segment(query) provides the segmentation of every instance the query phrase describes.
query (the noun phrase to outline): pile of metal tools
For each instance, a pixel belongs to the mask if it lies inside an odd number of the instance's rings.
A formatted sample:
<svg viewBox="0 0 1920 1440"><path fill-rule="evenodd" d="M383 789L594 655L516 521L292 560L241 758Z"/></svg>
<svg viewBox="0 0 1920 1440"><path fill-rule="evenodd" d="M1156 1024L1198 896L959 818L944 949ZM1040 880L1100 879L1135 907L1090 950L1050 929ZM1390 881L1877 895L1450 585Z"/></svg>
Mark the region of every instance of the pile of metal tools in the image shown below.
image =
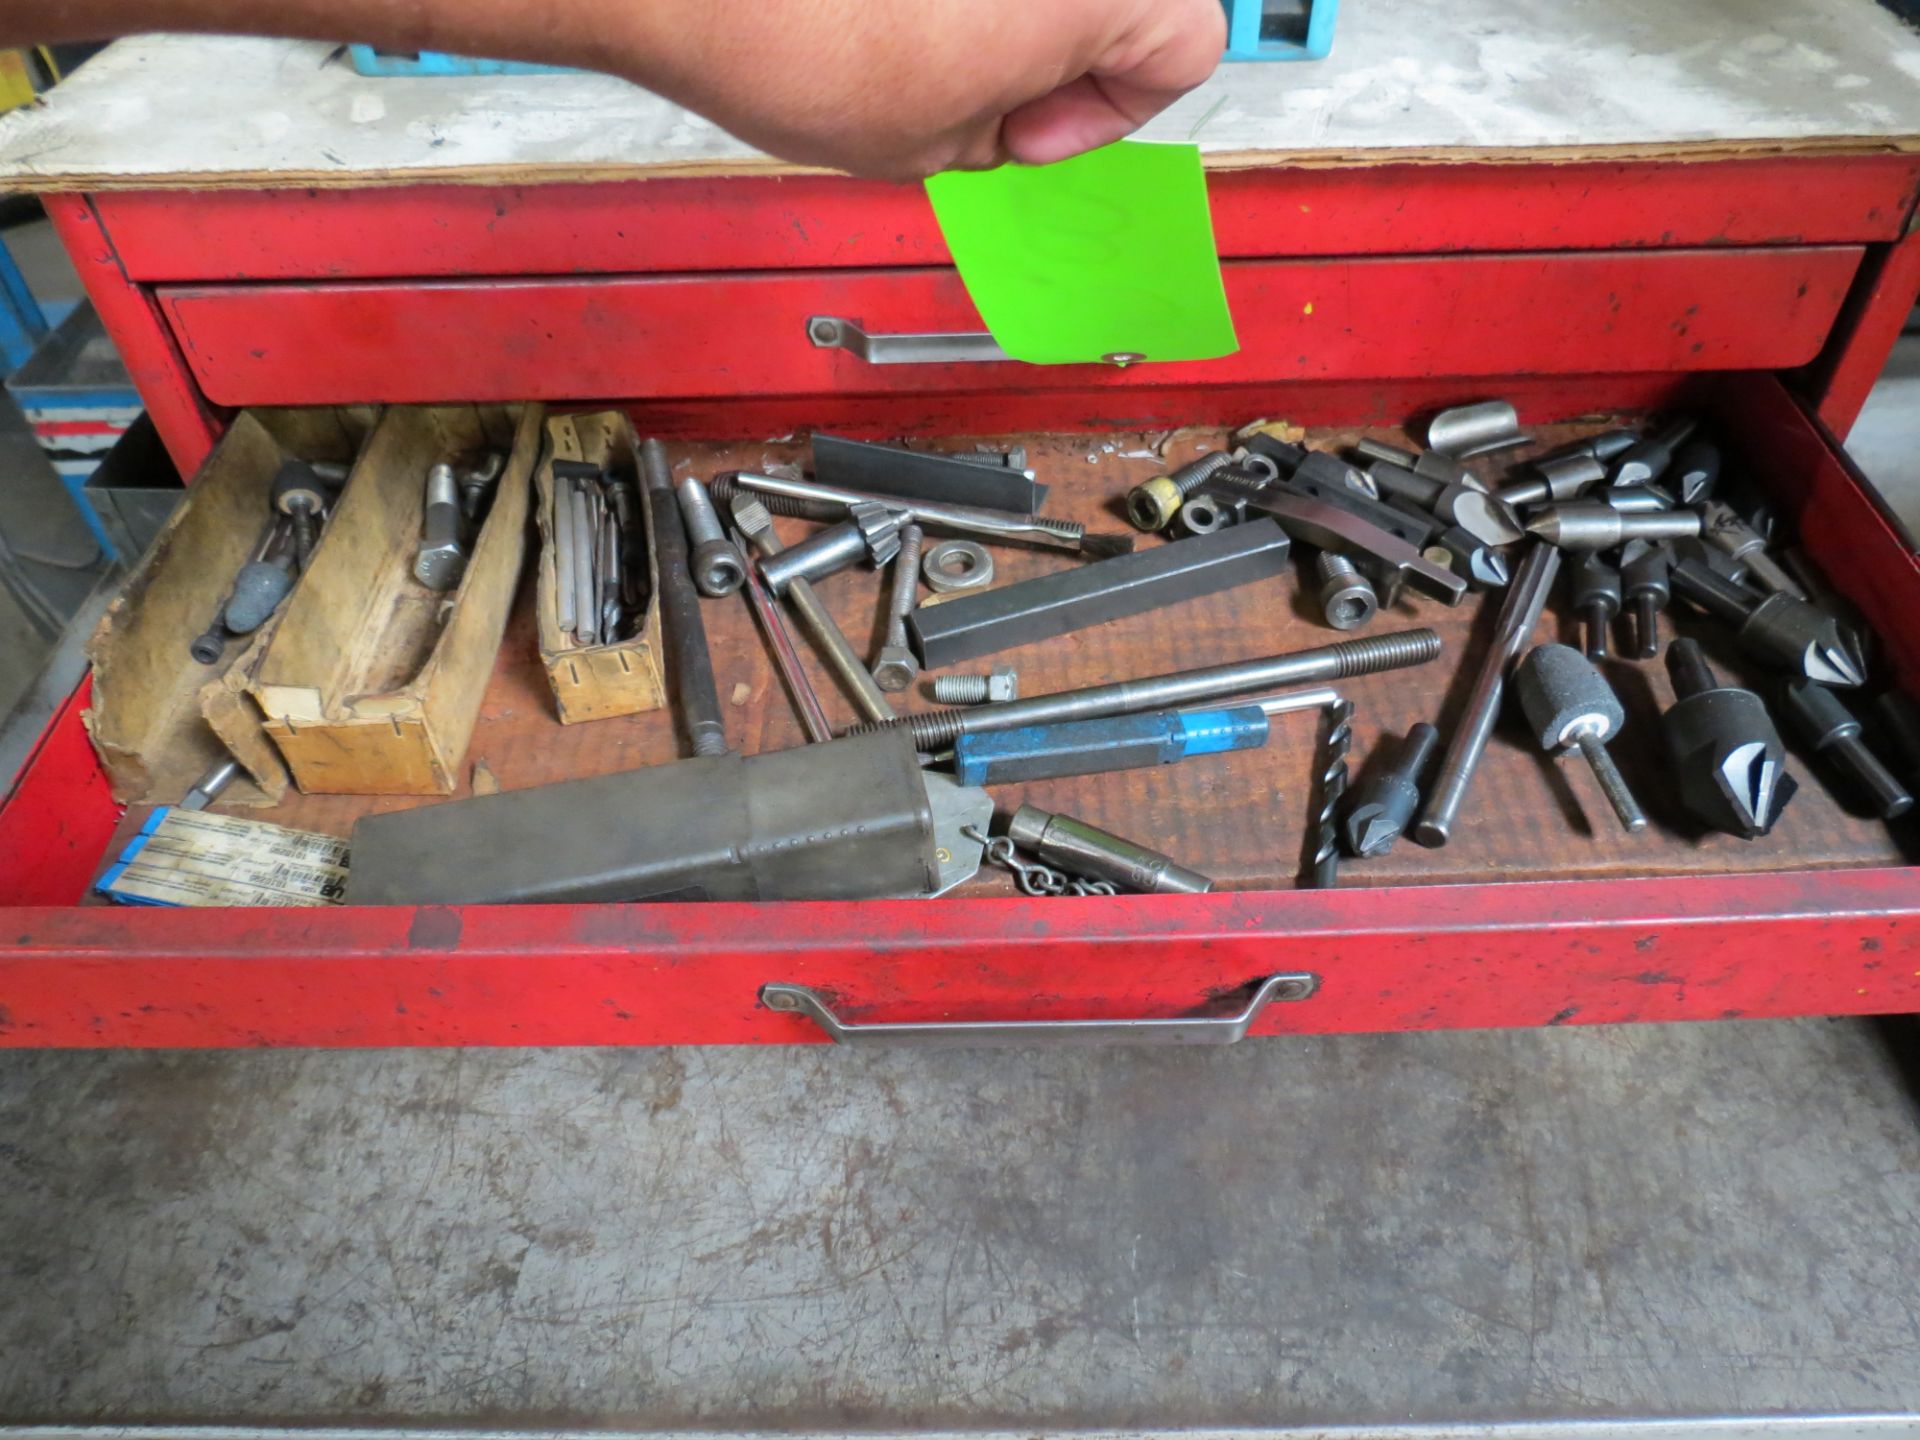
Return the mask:
<svg viewBox="0 0 1920 1440"><path fill-rule="evenodd" d="M1786 549L1777 516L1760 497L1722 479L1722 454L1692 420L1607 432L1515 461L1501 457L1532 444L1510 403L1490 401L1441 412L1418 450L1363 439L1344 452L1310 448L1295 426L1257 421L1218 449L1130 489L1123 506L1135 529L1171 537L1151 546L1040 514L1047 494L1018 450L956 455L814 436L810 475L733 472L674 480L664 447L646 442L641 474L653 527L667 670L698 778L648 789L645 807L660 844L586 834L581 858L530 842L563 813L574 835L605 793L562 786L363 821L381 875L413 875L428 849L449 858L440 887L357 899L804 898L943 893L993 863L1033 896L1207 892L1214 881L1173 857L1075 818L1022 805L995 828L989 786L1154 766L1265 745L1275 717L1307 712L1321 719L1301 885L1334 886L1342 859L1385 856L1402 836L1442 847L1461 824L1473 775L1503 713L1531 745L1584 759L1605 802L1629 833L1649 823L1611 755L1626 715L1604 667L1657 658L1670 605L1686 604L1776 681L1767 695L1717 678L1698 639L1677 635L1663 647L1674 700L1661 717L1662 812L1673 827L1758 838L1773 829L1796 789L1774 715L1802 739L1852 809L1888 820L1905 813L1920 766L1920 718L1891 690L1872 707L1883 764L1842 693L1868 684L1870 644L1857 619ZM1443 646L1431 629L1403 629L1252 660L1028 696L1000 652L1293 571L1328 627L1351 636L1412 593L1450 605L1497 589L1495 632L1461 710L1391 738L1357 780L1350 774L1355 712L1339 681L1432 662ZM750 606L812 746L743 758L729 752L700 603L740 592ZM624 591L633 503L601 472L556 465L554 532L562 573L585 583L570 611L579 641L618 633ZM855 568L884 571L882 643L863 657L827 610L816 588ZM995 545L1066 550L1086 563L996 585ZM861 719L836 736L789 621L822 657ZM899 714L894 702L923 672L972 661L976 673L939 675L928 688L939 708ZM1533 644L1557 585L1583 644ZM446 822L463 805L488 805L484 825ZM777 516L821 523L789 544Z"/></svg>
<svg viewBox="0 0 1920 1440"><path fill-rule="evenodd" d="M280 465L267 491L267 512L258 536L218 604L205 630L191 639L188 652L197 663L211 667L221 660L231 639L252 634L269 619L290 594L299 575L306 571L334 504L349 474L347 465L289 459Z"/></svg>
<svg viewBox="0 0 1920 1440"><path fill-rule="evenodd" d="M556 457L551 463L549 531L552 535L558 627L567 643L584 648L632 640L644 624L651 596L646 527L635 477L581 460Z"/></svg>

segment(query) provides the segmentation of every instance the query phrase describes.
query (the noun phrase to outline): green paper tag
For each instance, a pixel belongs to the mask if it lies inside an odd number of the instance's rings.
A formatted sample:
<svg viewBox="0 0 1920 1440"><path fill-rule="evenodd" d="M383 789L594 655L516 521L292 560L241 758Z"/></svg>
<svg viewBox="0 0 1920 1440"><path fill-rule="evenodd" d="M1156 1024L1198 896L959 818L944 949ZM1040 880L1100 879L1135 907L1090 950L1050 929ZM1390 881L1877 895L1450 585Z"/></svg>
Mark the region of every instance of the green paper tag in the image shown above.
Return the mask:
<svg viewBox="0 0 1920 1440"><path fill-rule="evenodd" d="M926 180L926 190L967 290L996 341L1014 359L1040 364L1088 363L1125 355L1152 361L1203 360L1232 354L1239 348L1223 288L1198 146L1122 141L1056 164L1039 167L1008 165L986 172L947 172Z"/></svg>

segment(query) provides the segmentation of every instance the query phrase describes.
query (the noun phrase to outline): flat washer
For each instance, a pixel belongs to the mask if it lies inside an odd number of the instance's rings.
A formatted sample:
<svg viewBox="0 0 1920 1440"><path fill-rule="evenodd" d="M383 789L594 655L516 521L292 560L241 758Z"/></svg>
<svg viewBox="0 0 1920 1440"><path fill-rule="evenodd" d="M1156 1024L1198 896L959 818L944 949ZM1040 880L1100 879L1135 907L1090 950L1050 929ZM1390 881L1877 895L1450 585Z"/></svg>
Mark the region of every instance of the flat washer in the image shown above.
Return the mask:
<svg viewBox="0 0 1920 1440"><path fill-rule="evenodd" d="M928 585L936 592L948 593L972 590L990 585L994 578L994 562L989 552L978 543L968 540L950 539L935 544L927 549L922 559L922 573Z"/></svg>

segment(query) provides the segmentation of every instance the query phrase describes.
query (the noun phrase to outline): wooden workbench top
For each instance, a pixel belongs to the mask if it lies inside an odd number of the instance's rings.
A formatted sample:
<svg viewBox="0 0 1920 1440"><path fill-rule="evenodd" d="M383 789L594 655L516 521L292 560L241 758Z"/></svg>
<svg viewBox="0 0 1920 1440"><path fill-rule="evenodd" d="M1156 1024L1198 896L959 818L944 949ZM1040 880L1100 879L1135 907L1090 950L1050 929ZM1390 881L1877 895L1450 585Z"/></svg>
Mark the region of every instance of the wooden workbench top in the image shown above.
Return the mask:
<svg viewBox="0 0 1920 1440"><path fill-rule="evenodd" d="M1349 0L1328 61L1230 65L1147 127L1144 139L1199 142L1212 165L1564 158L1595 152L1700 157L1755 151L1920 148L1920 35L1872 0L1754 0L1735 6L1652 0L1462 0L1446 5ZM38 105L0 118L0 187L79 190L168 186L348 186L436 181L512 183L730 171L791 171L679 107L614 78L581 74L524 77L360 78L337 46L312 42L159 36L116 43Z"/></svg>

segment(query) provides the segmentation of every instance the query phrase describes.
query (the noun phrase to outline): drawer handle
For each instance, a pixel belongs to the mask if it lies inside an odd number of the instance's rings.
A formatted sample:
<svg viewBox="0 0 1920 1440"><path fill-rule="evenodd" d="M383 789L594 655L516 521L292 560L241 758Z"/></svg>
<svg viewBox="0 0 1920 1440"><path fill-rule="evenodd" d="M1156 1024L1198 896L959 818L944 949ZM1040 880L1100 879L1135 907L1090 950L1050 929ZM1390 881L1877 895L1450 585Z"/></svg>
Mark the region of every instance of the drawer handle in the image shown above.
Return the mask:
<svg viewBox="0 0 1920 1440"><path fill-rule="evenodd" d="M808 1015L838 1044L904 1044L927 1046L1026 1044L1045 1046L1122 1043L1165 1045L1226 1045L1238 1042L1270 1003L1307 1000L1317 991L1320 977L1310 973L1282 973L1264 980L1240 1012L1228 1016L1091 1020L847 1024L839 1019L817 991L801 986L773 982L762 987L761 998L770 1010Z"/></svg>
<svg viewBox="0 0 1920 1440"><path fill-rule="evenodd" d="M868 334L857 322L833 316L814 316L807 321L808 337L817 348L841 348L872 365L1004 362L1011 360L989 333Z"/></svg>

